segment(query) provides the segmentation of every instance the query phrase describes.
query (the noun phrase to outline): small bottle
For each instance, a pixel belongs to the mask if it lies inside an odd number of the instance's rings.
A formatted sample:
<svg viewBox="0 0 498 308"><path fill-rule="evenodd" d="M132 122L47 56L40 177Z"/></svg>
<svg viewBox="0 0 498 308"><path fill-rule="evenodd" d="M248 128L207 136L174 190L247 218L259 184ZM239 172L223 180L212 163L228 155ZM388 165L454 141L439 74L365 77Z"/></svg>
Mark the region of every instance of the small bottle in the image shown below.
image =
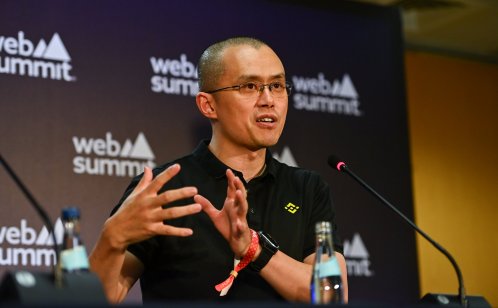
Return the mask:
<svg viewBox="0 0 498 308"><path fill-rule="evenodd" d="M311 284L311 304L327 304L331 303L338 304L344 304L342 291L342 282L340 269L333 247L331 223L327 221L320 222L317 222L315 227L316 237L316 253L315 262L313 268Z"/></svg>
<svg viewBox="0 0 498 308"><path fill-rule="evenodd" d="M80 236L80 212L78 208L75 207L63 208L61 217L64 227L64 231L60 262L62 270L66 272L72 272L89 271L89 263L85 247Z"/></svg>

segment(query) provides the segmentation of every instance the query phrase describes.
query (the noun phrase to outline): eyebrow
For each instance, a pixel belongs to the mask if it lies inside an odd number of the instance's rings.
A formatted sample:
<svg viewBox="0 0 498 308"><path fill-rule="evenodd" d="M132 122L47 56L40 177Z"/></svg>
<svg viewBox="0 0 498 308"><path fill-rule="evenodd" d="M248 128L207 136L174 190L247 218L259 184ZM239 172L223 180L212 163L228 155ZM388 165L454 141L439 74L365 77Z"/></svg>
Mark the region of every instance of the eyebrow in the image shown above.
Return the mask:
<svg viewBox="0 0 498 308"><path fill-rule="evenodd" d="M242 75L236 79L240 82L244 81L261 79L261 76L257 75ZM270 76L270 79L285 79L285 73L281 73L277 74Z"/></svg>

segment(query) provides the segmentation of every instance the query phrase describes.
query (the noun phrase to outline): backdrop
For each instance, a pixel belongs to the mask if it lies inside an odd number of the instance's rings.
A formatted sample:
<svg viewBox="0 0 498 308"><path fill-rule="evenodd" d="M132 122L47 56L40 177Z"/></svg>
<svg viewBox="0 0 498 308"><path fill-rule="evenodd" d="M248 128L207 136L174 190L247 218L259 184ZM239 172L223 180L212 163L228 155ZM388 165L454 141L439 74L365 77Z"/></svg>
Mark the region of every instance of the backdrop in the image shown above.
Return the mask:
<svg viewBox="0 0 498 308"><path fill-rule="evenodd" d="M190 152L200 140L210 135L210 124L199 115L195 105L197 60L204 48L218 40L236 35L253 36L268 42L281 57L294 90L290 98L287 125L279 144L272 149L275 157L288 164L318 170L331 185L347 259L351 302L373 301L395 303L415 302L419 294L414 233L396 217L350 179L327 166L327 158L332 152L344 158L354 170L395 204L409 217L413 217L400 22L397 10L356 4L321 4L305 5L298 2L263 1L239 2L218 0L214 1L87 1L83 2L53 1L1 1L0 9L0 151L41 203L46 207L56 226L56 233L60 238L61 226L59 218L61 208L71 205L80 206L82 213L82 234L89 251L96 241L100 228L132 177L147 165L154 166ZM55 259L47 231L26 200L5 171L0 170L0 274L15 268L48 270ZM135 300L140 297L135 290L130 299Z"/></svg>

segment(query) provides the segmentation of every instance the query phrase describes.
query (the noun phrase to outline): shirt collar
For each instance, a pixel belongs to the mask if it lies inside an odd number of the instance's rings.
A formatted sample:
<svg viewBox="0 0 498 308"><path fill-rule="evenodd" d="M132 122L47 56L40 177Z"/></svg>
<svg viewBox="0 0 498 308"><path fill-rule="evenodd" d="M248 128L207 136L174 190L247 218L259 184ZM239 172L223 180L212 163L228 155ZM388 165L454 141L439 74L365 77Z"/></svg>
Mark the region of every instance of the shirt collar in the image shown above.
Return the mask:
<svg viewBox="0 0 498 308"><path fill-rule="evenodd" d="M206 171L207 173L216 178L222 178L226 176L226 171L229 167L222 162L209 150L208 146L210 141L209 139L204 139L206 140L202 140L193 152L193 155L195 158ZM276 167L273 158L269 149L267 148L266 152L265 161L267 167L261 178L269 174L275 177L276 173ZM231 170L237 175L241 176L241 172L233 169Z"/></svg>

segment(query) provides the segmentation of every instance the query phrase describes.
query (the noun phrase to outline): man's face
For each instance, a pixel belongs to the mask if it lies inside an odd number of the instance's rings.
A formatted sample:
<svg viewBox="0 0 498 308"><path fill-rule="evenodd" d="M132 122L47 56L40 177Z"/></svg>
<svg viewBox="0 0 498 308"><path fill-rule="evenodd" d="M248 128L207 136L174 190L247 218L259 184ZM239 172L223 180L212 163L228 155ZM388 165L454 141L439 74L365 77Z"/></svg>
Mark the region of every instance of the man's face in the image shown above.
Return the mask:
<svg viewBox="0 0 498 308"><path fill-rule="evenodd" d="M252 150L256 150L276 144L282 132L285 122L288 106L288 98L286 94L280 96L272 94L267 86L257 96L247 96L237 90L229 91L221 91L213 94L217 117L217 138L222 138L224 142ZM285 84L285 74L283 66L277 55L268 46L263 46L258 49L247 45L242 45L229 48L225 50L223 59L224 67L224 73L218 82L218 87L225 87L252 82L259 84L268 84L274 82Z"/></svg>

